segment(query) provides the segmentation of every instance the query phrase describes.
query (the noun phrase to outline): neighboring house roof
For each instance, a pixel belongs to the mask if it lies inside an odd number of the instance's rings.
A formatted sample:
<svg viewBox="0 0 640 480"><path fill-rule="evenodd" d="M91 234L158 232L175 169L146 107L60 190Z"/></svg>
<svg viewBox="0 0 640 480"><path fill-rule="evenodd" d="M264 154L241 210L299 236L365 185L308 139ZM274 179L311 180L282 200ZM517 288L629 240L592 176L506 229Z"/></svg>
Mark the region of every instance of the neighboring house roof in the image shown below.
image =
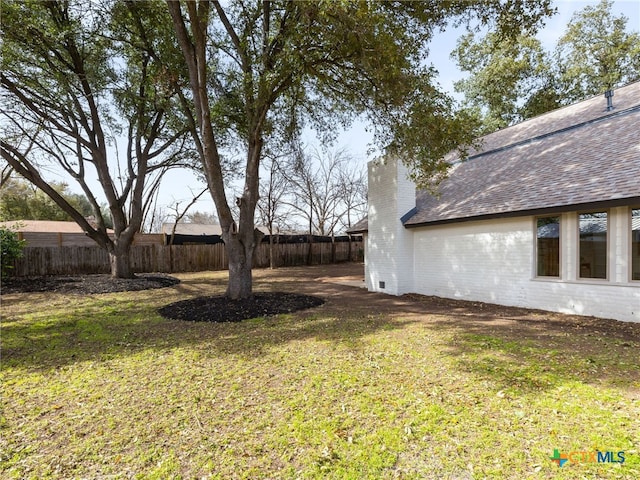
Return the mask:
<svg viewBox="0 0 640 480"><path fill-rule="evenodd" d="M369 218L365 217L348 229L345 231L349 234L360 234L368 231L368 219Z"/></svg>
<svg viewBox="0 0 640 480"><path fill-rule="evenodd" d="M554 224L549 224L541 226L537 228L537 238L554 238L558 239L560 235L560 227L559 223L552 223Z"/></svg>
<svg viewBox="0 0 640 480"><path fill-rule="evenodd" d="M180 235L192 235L196 236L201 235L216 235L220 236L222 233L221 225L186 223L178 223L176 226L175 234ZM161 232L168 235L172 234L174 223L162 223ZM270 234L267 227L261 226L256 226L260 231L266 235Z"/></svg>
<svg viewBox="0 0 640 480"><path fill-rule="evenodd" d="M453 166L449 178L442 183L437 197L423 190L416 193L416 208L403 218L406 227L506 216L512 216L640 203L640 138L638 134L640 123L640 81L615 90L613 111L607 111L605 97L599 96L542 115L483 137L482 148L471 153L468 159Z"/></svg>
<svg viewBox="0 0 640 480"><path fill-rule="evenodd" d="M175 234L182 235L221 235L222 231L220 225L187 223L178 223L175 230ZM173 233L174 223L163 223L162 225L161 232L169 235Z"/></svg>
<svg viewBox="0 0 640 480"><path fill-rule="evenodd" d="M19 232L42 233L84 233L84 231L76 222L60 221L36 220L18 220L12 221L0 222L0 225L7 227ZM107 229L108 232L114 232L110 229Z"/></svg>

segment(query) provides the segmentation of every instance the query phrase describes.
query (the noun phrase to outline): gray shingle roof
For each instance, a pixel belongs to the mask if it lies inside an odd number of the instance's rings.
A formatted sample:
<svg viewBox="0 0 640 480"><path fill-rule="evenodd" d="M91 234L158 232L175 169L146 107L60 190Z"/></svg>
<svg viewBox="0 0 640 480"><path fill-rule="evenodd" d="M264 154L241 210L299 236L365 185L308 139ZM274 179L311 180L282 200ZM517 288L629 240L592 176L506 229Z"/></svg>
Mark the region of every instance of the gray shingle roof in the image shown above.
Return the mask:
<svg viewBox="0 0 640 480"><path fill-rule="evenodd" d="M348 235L349 234L360 234L368 231L368 218L366 217L359 221L347 230Z"/></svg>
<svg viewBox="0 0 640 480"><path fill-rule="evenodd" d="M184 223L177 223L175 233L179 235L190 235L194 236L205 235L221 235L222 231L221 226L216 224L206 224ZM161 227L161 232L165 234L170 235L174 226L174 223L163 223ZM261 226L256 226L256 228L266 235L270 234L267 227Z"/></svg>
<svg viewBox="0 0 640 480"><path fill-rule="evenodd" d="M208 224L182 223L179 223L175 226L176 228L175 233L181 235L221 235L222 231L220 225ZM173 223L163 223L161 227L161 232L170 235L172 232L174 225Z"/></svg>
<svg viewBox="0 0 640 480"><path fill-rule="evenodd" d="M640 81L615 90L613 111L607 113L605 96L599 96L534 118L484 137L481 149L471 153L469 159L453 166L449 178L442 183L437 198L427 192L418 191L416 201L417 212L404 223L408 227L511 215L523 215L537 212L570 210L609 204L640 203Z"/></svg>

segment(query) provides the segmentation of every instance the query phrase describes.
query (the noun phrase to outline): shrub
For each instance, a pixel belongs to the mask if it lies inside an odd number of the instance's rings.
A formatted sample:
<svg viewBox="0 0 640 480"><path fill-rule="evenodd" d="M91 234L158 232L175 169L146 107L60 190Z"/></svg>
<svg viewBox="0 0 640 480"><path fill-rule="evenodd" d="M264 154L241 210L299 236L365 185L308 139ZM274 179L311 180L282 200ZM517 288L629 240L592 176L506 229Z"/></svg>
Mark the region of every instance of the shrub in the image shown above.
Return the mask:
<svg viewBox="0 0 640 480"><path fill-rule="evenodd" d="M6 279L14 265L13 266L15 259L20 258L23 254L23 249L25 244L25 240L19 240L17 232L5 227L0 227L0 248L1 270L1 277Z"/></svg>

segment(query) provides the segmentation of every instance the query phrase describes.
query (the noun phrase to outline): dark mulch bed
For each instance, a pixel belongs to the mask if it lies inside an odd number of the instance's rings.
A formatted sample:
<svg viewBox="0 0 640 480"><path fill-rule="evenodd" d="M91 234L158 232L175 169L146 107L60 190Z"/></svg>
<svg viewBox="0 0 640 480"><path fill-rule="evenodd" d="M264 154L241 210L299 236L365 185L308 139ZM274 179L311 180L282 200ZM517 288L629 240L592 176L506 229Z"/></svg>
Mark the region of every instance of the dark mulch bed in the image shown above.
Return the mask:
<svg viewBox="0 0 640 480"><path fill-rule="evenodd" d="M201 297L173 303L160 309L160 314L166 318L182 320L217 322L234 322L246 319L293 312L318 306L325 302L321 298L285 292L255 293L252 298L235 301L223 296ZM0 290L1 294L40 292L62 293L84 295L146 290L173 286L181 282L177 278L162 274L138 274L134 279L114 279L108 274L94 274L96 275L52 276L21 278L10 278L3 281Z"/></svg>
<svg viewBox="0 0 640 480"><path fill-rule="evenodd" d="M292 312L315 307L323 304L325 300L313 296L282 292L270 292L268 293L255 293L252 298L241 300L232 300L224 296L199 297L170 304L159 310L160 315L166 318L179 320L217 322L236 322L247 319Z"/></svg>
<svg viewBox="0 0 640 480"><path fill-rule="evenodd" d="M131 279L114 279L108 274L95 274L93 275L63 276L54 276L19 278L11 278L3 280L0 292L4 294L30 292L50 292L80 294L98 294L131 291L138 291L172 286L181 283L179 279L168 275L160 274L139 274Z"/></svg>

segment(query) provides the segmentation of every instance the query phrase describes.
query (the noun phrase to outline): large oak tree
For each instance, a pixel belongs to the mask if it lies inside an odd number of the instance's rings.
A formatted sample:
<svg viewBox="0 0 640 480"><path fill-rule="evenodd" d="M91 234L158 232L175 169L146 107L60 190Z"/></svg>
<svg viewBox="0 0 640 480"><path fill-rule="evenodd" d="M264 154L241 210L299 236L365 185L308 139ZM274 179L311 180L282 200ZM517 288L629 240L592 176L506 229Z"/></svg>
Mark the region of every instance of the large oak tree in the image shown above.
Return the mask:
<svg viewBox="0 0 640 480"><path fill-rule="evenodd" d="M459 39L456 48L451 55L456 61L459 68L471 75L454 83L456 91L464 94L466 106L473 110L478 117L482 119L482 133L488 133L515 123L557 107L559 103L554 85L550 56L543 48L539 40L534 37L520 35L510 38L506 38L492 31L479 39L474 33L468 33Z"/></svg>
<svg viewBox="0 0 640 480"><path fill-rule="evenodd" d="M43 191L99 245L109 253L112 277L129 277L133 275L129 255L134 236L140 229L145 209L149 207L161 174L181 160L188 124L176 115L180 90L179 79L168 74L174 37L170 33L170 18L163 4L151 3L143 6L134 2L62 0L58 1L2 1L2 98L0 155L15 171ZM80 188L90 203L96 224L92 223L56 189L51 171L62 172ZM100 205L106 198L108 214ZM106 229L111 223L114 227L112 236Z"/></svg>
<svg viewBox="0 0 640 480"><path fill-rule="evenodd" d="M640 78L640 32L629 29L628 20L624 15L615 16L612 11L612 2L603 0L595 6L588 6L574 14L553 51L544 51L540 41L531 35L504 36L492 31L483 36L470 33L460 38L452 55L461 70L470 73L468 77L455 83L456 90L465 95L465 104L482 120L484 134L546 112L602 93Z"/></svg>
<svg viewBox="0 0 640 480"><path fill-rule="evenodd" d="M227 294L233 298L248 297L252 290L252 257L260 235L253 226L259 191L259 168L265 147L276 138L295 137L304 125L311 125L321 132L330 133L347 124L358 115L365 115L376 128L376 141L391 154L401 156L410 167L414 178L424 185L442 178L448 166L442 159L446 153L471 140L463 120L454 113L452 100L440 91L435 81L435 72L428 64L428 45L435 31L446 26L449 21L476 18L507 34L528 30L549 12L549 0L486 1L482 2L350 1L329 0L310 2L278 0L180 1L168 0L167 4L189 76L191 91L190 106L195 124L194 137L211 193L216 206L229 259L229 280ZM242 192L235 200L239 213L235 218L226 192L222 166L225 148L233 143L244 151L244 182Z"/></svg>
<svg viewBox="0 0 640 480"><path fill-rule="evenodd" d="M572 16L565 32L558 42L555 53L555 62L557 66L560 88L566 103L575 102L627 83L640 79L640 32L637 25L631 25L632 31L628 27L628 18L623 15L615 16L612 11L613 1L601 0L599 4L586 7Z"/></svg>

